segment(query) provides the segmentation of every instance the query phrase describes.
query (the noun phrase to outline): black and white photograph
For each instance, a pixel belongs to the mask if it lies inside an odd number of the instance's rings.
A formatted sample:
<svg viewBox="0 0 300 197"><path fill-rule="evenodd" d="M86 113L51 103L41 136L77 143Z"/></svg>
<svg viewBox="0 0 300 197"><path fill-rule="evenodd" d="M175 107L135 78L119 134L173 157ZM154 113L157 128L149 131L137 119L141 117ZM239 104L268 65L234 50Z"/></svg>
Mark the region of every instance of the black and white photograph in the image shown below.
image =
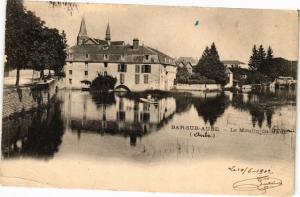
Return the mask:
<svg viewBox="0 0 300 197"><path fill-rule="evenodd" d="M198 193L207 194L291 196L294 192L296 131L296 101L299 30L299 16L296 10L247 9L243 8L210 8L185 6L140 5L17 0L7 0L6 4L3 90L1 144L0 185L7 186L50 188L95 189L124 191Z"/></svg>

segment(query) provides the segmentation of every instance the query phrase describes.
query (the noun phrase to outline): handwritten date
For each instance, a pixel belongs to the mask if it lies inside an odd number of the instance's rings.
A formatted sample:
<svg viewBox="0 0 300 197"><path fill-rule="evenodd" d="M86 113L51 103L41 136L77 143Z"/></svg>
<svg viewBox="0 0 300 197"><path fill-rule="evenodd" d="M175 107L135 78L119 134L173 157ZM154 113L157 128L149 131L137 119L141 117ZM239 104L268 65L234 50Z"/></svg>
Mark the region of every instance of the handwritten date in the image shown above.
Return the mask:
<svg viewBox="0 0 300 197"><path fill-rule="evenodd" d="M256 174L263 175L261 174L269 175L274 173L270 170L272 169L255 168L249 167L248 166L244 167L238 167L234 165L228 168L228 170L232 172L235 172L243 174L241 175L246 174Z"/></svg>

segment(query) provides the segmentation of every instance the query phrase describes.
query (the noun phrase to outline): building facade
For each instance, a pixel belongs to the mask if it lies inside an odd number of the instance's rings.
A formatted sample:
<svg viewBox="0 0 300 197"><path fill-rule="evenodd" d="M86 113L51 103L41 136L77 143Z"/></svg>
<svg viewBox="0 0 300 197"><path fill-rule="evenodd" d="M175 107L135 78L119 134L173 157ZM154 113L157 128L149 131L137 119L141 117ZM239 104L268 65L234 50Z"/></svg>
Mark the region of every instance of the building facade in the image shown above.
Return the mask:
<svg viewBox="0 0 300 197"><path fill-rule="evenodd" d="M242 68L246 68L247 66L245 63L238 60L222 60L222 63L226 66L224 67L231 68L238 67Z"/></svg>
<svg viewBox="0 0 300 197"><path fill-rule="evenodd" d="M67 63L65 67L66 79L66 87L72 89L81 89L86 81L90 82L99 75L109 75L116 78L117 82L115 88L119 88L128 89L132 91L142 91L150 89L169 90L173 88L176 75L176 67L174 59L156 49L139 44L139 39L135 38L131 44L127 44L123 41L112 41L111 38L109 23L107 27L105 35L105 40L97 39L88 36L84 18L83 17L81 24L76 45L69 48L68 53Z"/></svg>
<svg viewBox="0 0 300 197"><path fill-rule="evenodd" d="M183 62L178 62L178 67L182 68L186 67L186 68L189 73L189 74L193 74L193 67L191 63L190 62L186 62L182 61Z"/></svg>

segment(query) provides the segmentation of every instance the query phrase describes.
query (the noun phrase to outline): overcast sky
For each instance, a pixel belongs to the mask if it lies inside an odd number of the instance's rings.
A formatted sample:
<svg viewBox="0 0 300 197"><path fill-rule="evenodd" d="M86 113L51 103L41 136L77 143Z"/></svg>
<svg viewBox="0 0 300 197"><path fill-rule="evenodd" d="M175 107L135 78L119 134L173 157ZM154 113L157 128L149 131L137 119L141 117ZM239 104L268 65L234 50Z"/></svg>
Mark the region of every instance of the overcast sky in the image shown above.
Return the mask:
<svg viewBox="0 0 300 197"><path fill-rule="evenodd" d="M292 60L296 60L298 52L298 20L296 11L253 10L249 9L234 9L183 7L179 7L128 5L86 4L79 4L77 10L75 9L72 15L63 8L52 8L47 2L25 2L26 8L36 13L41 19L45 21L47 26L56 28L60 30L65 30L67 35L68 43L71 46L75 44L82 16L86 17L85 18L87 30L89 36L97 38L104 39L106 27L109 20L112 40L123 40L127 43L131 43L133 38L138 37L140 42L157 49L173 57L187 56L196 57L200 56L207 45L215 42L220 56L222 60L236 59L247 63L250 55L253 44L263 44L266 48L271 45L274 52L274 56L280 56ZM195 26L196 21L200 24Z"/></svg>

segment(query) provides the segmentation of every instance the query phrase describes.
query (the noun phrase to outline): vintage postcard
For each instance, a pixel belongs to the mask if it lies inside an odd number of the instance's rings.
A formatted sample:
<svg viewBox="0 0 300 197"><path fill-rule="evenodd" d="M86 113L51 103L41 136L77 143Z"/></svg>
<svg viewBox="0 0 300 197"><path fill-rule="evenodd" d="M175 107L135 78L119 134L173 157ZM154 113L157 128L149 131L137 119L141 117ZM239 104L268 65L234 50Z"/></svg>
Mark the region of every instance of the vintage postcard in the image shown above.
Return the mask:
<svg viewBox="0 0 300 197"><path fill-rule="evenodd" d="M0 184L6 186L96 189L131 191L201 193L243 195L292 195L294 191L296 118L296 99L298 52L298 12L294 10L272 10L157 6L50 2L7 0L5 31L5 51L1 147Z"/></svg>

